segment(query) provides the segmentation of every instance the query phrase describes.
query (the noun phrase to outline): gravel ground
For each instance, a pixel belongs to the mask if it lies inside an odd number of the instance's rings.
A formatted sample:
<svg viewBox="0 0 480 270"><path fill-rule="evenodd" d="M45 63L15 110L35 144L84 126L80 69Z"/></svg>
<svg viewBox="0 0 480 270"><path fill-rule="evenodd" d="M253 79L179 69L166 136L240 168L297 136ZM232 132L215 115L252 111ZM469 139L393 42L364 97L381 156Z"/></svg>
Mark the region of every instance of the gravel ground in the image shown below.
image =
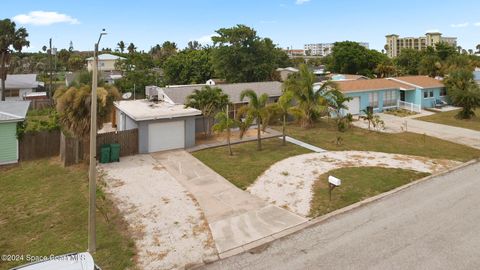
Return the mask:
<svg viewBox="0 0 480 270"><path fill-rule="evenodd" d="M398 168L430 173L437 173L453 167L458 166L461 162L446 160L439 160L422 157L375 152L361 151L334 151L330 152L305 154L288 158L278 162L273 165L259 177L253 185L248 188L249 192L265 200L278 206L283 207L303 216L307 216L310 210L310 204L312 197L312 186L319 176L331 170L346 167L361 167L370 166L390 168Z"/></svg>
<svg viewBox="0 0 480 270"><path fill-rule="evenodd" d="M208 224L195 198L189 193L154 159L149 155L139 155L135 156L122 158L121 162L100 165L100 169L105 176L106 190L117 205L129 225L138 251L137 258L137 264L140 269L181 269L208 260L216 258L217 253Z"/></svg>

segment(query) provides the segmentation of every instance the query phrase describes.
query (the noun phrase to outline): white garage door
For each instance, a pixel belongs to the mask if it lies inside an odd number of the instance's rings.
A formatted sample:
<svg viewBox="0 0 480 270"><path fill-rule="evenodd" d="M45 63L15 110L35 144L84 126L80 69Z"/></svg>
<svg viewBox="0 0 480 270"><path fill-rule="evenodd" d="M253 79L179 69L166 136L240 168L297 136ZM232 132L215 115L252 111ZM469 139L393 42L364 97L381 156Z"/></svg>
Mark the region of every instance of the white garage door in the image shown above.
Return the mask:
<svg viewBox="0 0 480 270"><path fill-rule="evenodd" d="M176 121L172 122L156 123L149 124L148 133L148 145L149 152L154 152L166 150L184 148L185 144L185 132L184 134L185 125L184 121Z"/></svg>
<svg viewBox="0 0 480 270"><path fill-rule="evenodd" d="M348 108L345 113L349 113L353 115L358 115L360 112L360 97L354 97L353 99L346 103L346 105Z"/></svg>

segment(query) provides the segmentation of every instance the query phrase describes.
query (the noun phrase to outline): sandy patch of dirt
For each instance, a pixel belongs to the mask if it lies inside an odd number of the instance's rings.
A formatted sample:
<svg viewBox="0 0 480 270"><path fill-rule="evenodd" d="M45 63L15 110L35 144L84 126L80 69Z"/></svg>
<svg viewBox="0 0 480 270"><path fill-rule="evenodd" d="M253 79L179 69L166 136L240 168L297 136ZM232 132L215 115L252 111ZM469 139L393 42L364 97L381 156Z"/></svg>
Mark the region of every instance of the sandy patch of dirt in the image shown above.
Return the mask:
<svg viewBox="0 0 480 270"><path fill-rule="evenodd" d="M123 158L119 163L102 164L100 168L105 174L106 190L114 199L121 213L124 217L132 233L136 247L138 251L137 258L139 269L182 269L187 265L191 266L215 258L217 253L208 224L203 213L194 197L189 193L154 159L149 154Z"/></svg>
<svg viewBox="0 0 480 270"><path fill-rule="evenodd" d="M274 164L259 177L254 184L247 189L251 193L263 199L280 207L286 207L296 213L306 217L310 211L310 204L312 197L312 187L318 176L332 170L347 167L375 167L398 168L430 173L434 174L457 166L461 164L460 162L448 160L434 160L423 157L385 153L362 151L331 151L333 152L313 153L296 156L285 159Z"/></svg>

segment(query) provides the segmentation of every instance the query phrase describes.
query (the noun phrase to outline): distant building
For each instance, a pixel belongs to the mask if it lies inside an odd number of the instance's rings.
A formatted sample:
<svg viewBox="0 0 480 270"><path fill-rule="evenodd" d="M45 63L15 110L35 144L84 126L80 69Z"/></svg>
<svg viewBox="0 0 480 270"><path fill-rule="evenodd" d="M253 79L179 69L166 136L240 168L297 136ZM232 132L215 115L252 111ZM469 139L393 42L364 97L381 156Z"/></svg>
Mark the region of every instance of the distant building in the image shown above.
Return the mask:
<svg viewBox="0 0 480 270"><path fill-rule="evenodd" d="M454 47L458 46L457 45L457 37L442 37L442 34L438 32L428 32L425 36L421 37L406 37L400 38L399 35L391 34L386 36L386 43L385 47L387 55L392 58L398 56L403 48L408 48L418 50L423 50L429 47L435 47L435 44L442 42L444 42Z"/></svg>
<svg viewBox="0 0 480 270"><path fill-rule="evenodd" d="M108 71L106 72L112 71L116 71L115 65L118 60L124 60L125 58L116 55L108 54L101 54L99 55L98 56L98 71L104 71L102 72ZM92 57L86 59L87 63L87 67L88 71L92 71L94 58Z"/></svg>
<svg viewBox="0 0 480 270"><path fill-rule="evenodd" d="M288 55L289 56L291 57L296 56L305 56L305 51L302 49L291 49L287 48L285 51Z"/></svg>
<svg viewBox="0 0 480 270"><path fill-rule="evenodd" d="M314 44L305 44L304 47L305 54L315 56L326 56L332 53L333 47L334 47L334 43L318 43ZM365 42L356 42L359 44L364 47L368 49L369 47L369 43Z"/></svg>
<svg viewBox="0 0 480 270"><path fill-rule="evenodd" d="M298 72L299 70L295 68L291 67L286 67L288 68L277 68L276 71L278 73L279 77L282 82L286 80L287 80L290 75Z"/></svg>
<svg viewBox="0 0 480 270"><path fill-rule="evenodd" d="M33 92L36 92L39 88L43 88L44 84L45 83L37 81L37 74L8 74L5 83L5 101L19 101L24 100L27 95Z"/></svg>

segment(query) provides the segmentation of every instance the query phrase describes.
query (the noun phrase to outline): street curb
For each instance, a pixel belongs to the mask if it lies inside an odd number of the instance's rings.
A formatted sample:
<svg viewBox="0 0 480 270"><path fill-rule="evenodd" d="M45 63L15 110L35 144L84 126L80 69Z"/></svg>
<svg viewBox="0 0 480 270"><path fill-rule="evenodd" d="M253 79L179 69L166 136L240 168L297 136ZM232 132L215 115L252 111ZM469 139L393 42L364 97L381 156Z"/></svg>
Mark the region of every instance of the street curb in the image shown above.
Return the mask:
<svg viewBox="0 0 480 270"><path fill-rule="evenodd" d="M411 187L428 181L441 176L451 173L455 171L475 164L480 162L480 159L474 159L442 172L419 179L394 189L366 199L316 218L311 219L305 222L256 240L242 245L236 248L225 251L217 255L220 261L221 260L243 253L251 251L256 248L263 247L267 248L274 241L281 239L299 232L307 228L312 227L328 220L355 210L395 194L406 190ZM219 260L212 260L201 265L197 265L190 269L195 269L218 261Z"/></svg>

